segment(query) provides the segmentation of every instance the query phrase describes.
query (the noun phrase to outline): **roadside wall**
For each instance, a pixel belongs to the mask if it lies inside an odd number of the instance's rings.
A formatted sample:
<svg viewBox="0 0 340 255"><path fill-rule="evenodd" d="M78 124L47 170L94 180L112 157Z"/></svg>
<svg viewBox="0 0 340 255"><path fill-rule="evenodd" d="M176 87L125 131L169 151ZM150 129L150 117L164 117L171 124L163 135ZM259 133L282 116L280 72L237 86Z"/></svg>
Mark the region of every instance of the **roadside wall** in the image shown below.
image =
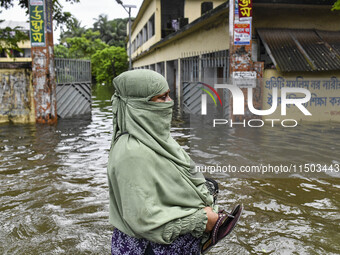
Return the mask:
<svg viewBox="0 0 340 255"><path fill-rule="evenodd" d="M17 123L35 123L34 96L32 84L31 72L27 69L0 69L0 123L10 122Z"/></svg>

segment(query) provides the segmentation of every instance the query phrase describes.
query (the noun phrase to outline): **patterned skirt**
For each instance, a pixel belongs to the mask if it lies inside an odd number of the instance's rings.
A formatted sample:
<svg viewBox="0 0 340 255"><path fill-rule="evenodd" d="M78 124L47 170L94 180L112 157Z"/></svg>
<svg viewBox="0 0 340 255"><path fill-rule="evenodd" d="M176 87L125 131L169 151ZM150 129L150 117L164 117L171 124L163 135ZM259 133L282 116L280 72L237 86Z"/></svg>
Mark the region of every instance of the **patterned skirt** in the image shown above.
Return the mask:
<svg viewBox="0 0 340 255"><path fill-rule="evenodd" d="M174 242L168 245L155 243L147 240L143 238L139 239L129 236L119 230L116 227L113 232L111 250L111 255L200 255L200 246L201 238L195 238L190 234L191 233L179 236Z"/></svg>

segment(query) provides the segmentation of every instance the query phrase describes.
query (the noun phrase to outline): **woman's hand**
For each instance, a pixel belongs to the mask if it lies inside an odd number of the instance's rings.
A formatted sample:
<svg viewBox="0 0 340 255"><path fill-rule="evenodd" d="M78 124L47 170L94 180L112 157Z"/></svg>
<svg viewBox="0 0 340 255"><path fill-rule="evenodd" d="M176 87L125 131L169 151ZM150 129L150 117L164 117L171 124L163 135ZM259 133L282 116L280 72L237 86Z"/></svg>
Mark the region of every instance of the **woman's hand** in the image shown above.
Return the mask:
<svg viewBox="0 0 340 255"><path fill-rule="evenodd" d="M213 211L211 207L205 207L204 210L205 210L207 214L208 220L206 227L205 232L211 232L216 223L218 219L218 214L214 212Z"/></svg>

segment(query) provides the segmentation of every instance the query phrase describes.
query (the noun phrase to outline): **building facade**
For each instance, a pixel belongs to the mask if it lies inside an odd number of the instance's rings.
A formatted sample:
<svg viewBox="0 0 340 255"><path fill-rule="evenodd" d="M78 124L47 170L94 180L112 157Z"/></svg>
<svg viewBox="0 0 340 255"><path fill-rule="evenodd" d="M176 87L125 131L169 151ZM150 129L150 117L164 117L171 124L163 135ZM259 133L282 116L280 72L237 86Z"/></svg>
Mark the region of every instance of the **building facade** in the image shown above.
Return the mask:
<svg viewBox="0 0 340 255"><path fill-rule="evenodd" d="M330 11L334 1L281 0L277 1L254 0L252 4L251 43L251 53L248 60L250 68L255 70L258 62L263 63L263 68L260 72L261 81L256 85L260 87L260 108L265 109L271 108L273 86L279 89L285 86L304 87L311 91L312 97L308 106L314 117L300 116L296 109L288 109L289 113L299 118L313 121L326 120L333 120L340 121L340 25L340 12ZM218 1L180 0L175 1L157 0L145 0L132 26L132 60L134 69L142 68L154 70L165 76L172 92L172 96L177 99L179 104L186 100L185 95L185 87L187 83L203 81L213 85L217 83L226 83L231 76L230 71L230 44L234 42L231 37L229 1ZM237 51L241 54L245 47L238 47ZM277 110L272 116L279 115Z"/></svg>

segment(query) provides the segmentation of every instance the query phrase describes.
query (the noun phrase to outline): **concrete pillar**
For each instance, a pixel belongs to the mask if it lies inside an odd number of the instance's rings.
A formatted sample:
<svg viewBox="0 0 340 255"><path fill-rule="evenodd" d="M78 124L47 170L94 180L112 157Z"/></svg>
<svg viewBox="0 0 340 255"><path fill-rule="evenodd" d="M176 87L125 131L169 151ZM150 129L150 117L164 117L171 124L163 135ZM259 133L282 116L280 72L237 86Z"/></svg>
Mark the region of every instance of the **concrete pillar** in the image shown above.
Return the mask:
<svg viewBox="0 0 340 255"><path fill-rule="evenodd" d="M177 93L178 104L180 107L181 101L181 94L182 86L181 81L182 83L182 77L181 79L182 74L181 59L179 58L177 62L177 76L176 87L177 85L176 89Z"/></svg>
<svg viewBox="0 0 340 255"><path fill-rule="evenodd" d="M165 61L163 62L164 70L164 76L166 80L168 80L167 73L167 61Z"/></svg>
<svg viewBox="0 0 340 255"><path fill-rule="evenodd" d="M53 45L52 10L53 9L52 0L30 0L29 4L30 20L30 33L32 57L32 78L34 93L35 108L36 122L39 123L52 124L57 122L56 91Z"/></svg>
<svg viewBox="0 0 340 255"><path fill-rule="evenodd" d="M202 54L199 54L198 57L198 81L202 82L203 75L202 74L203 70L202 65Z"/></svg>
<svg viewBox="0 0 340 255"><path fill-rule="evenodd" d="M177 70L177 65L176 60L171 60L173 61L166 61L165 68L167 82L168 82L170 90L170 95L173 99L177 98L177 96L176 92L177 92L176 88Z"/></svg>

